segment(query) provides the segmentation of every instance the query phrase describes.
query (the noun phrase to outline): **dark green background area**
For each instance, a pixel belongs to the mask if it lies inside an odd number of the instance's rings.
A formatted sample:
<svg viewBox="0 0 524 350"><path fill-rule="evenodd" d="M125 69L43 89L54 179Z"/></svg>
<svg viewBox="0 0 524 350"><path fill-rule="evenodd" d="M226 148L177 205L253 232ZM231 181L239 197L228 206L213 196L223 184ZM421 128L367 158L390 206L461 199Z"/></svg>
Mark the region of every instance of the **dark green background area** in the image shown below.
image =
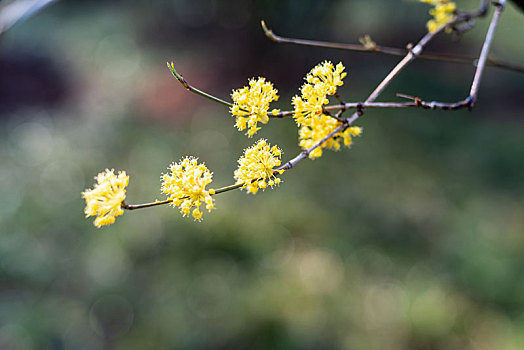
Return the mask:
<svg viewBox="0 0 524 350"><path fill-rule="evenodd" d="M213 188L229 185L241 151L263 137L282 148L284 161L298 154L296 125L292 119L272 120L251 140L236 130L228 109L186 91L170 74L164 63L171 60L190 83L225 100L251 77L264 76L275 84L281 97L274 107L288 111L306 73L321 60L342 61L349 74L339 92L346 101L362 101L398 61L395 57L275 44L265 38L259 23L262 18L278 35L354 43L367 33L379 44L401 47L424 36L429 6L412 1L159 0L155 1L59 1L0 36L0 349L523 349L524 345L524 74L488 67L482 82L477 107L470 111L370 110L356 123L365 130L349 149L325 153L320 159L305 161L282 176L282 185L253 196L237 190L216 196L216 208L199 223L168 206L124 213L113 225L97 229L83 215L84 203L79 193L93 185L95 175L106 168L125 169L130 176L127 201L134 204L162 198L159 178L170 163L188 155L199 157L214 173ZM455 101L467 96L474 66L416 60L393 82L380 101L394 101L397 91L432 100ZM493 56L524 65L524 18L511 3L504 12L493 43ZM427 50L478 55L489 20L478 19L475 28L460 39L440 36ZM471 10L478 1L457 1L459 8Z"/></svg>

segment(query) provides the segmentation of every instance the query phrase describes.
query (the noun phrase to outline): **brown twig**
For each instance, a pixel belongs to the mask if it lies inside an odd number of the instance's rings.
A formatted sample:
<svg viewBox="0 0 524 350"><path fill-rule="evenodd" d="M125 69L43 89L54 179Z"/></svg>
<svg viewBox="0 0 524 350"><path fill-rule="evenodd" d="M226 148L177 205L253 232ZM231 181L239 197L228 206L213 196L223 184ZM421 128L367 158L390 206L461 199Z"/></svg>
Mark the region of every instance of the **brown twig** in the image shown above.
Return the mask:
<svg viewBox="0 0 524 350"><path fill-rule="evenodd" d="M467 98L463 100L456 102L449 103L436 101L427 102L417 97L399 93L396 94L396 96L408 99L415 101L412 103L408 103L410 107L419 107L425 109L434 109L451 110L455 110L465 108L470 106L470 100Z"/></svg>
<svg viewBox="0 0 524 350"><path fill-rule="evenodd" d="M374 90L365 101L364 104L373 102L400 71L420 53L425 45L439 32L443 29L442 27L439 31L432 33L427 33L413 49L409 51L407 55L402 59ZM303 151L279 168L285 170L290 169L296 165L299 162L308 157L310 153L320 146L325 142L337 134L343 131L364 113L362 106L354 113L324 138L306 150Z"/></svg>
<svg viewBox="0 0 524 350"><path fill-rule="evenodd" d="M271 40L277 43L285 43L305 46L338 49L351 51L372 53L403 57L407 54L409 50L378 45L369 46L354 44L338 43L300 39L278 36L272 30L268 28L264 21L260 22L266 36ZM469 64L476 64L478 58L464 55L430 52L418 55L419 58L427 60L440 61ZM487 59L487 65L519 72L524 73L524 66L492 57ZM481 5L478 10L472 13L464 14L460 17L460 21L469 21L473 18L482 16L486 13L488 1L482 1Z"/></svg>
<svg viewBox="0 0 524 350"><path fill-rule="evenodd" d="M168 204L174 201L169 199L168 200L158 201L146 203L138 204L127 204L123 201L121 205L122 209L129 210L133 210L147 208L162 205ZM214 195L226 192L237 189L245 185L243 183L238 183L231 185L227 186L214 190L210 190L210 195ZM281 174L276 170L273 175ZM180 198L181 200L189 198L188 196ZM259 181L261 179L256 179L251 182Z"/></svg>
<svg viewBox="0 0 524 350"><path fill-rule="evenodd" d="M162 201L157 201L148 203L138 204L127 204L123 201L121 205L122 209L129 210L141 209L160 205L168 204L172 202L172 200L166 200Z"/></svg>
<svg viewBox="0 0 524 350"><path fill-rule="evenodd" d="M479 58L477 67L473 81L471 87L470 94L468 99L471 99L470 104L471 108L475 105L478 95L478 91L483 72L487 62L487 58L491 45L496 27L501 14L507 0L501 0L497 2L494 1L493 3L495 7L495 12L492 18Z"/></svg>
<svg viewBox="0 0 524 350"><path fill-rule="evenodd" d="M391 82L407 65L421 54L425 46L438 34L447 28L455 25L464 21L468 21L474 18L485 14L487 1L486 0L482 0L479 9L470 13L460 15L457 19L436 31L427 33L414 47L409 47L408 52L404 58L400 61L367 98L364 103L372 103L384 90ZM347 118L341 124L325 137L308 149L303 151L279 168L285 170L290 169L296 165L299 162L308 157L310 153L320 146L325 142L340 132L342 132L347 128L364 113L364 108L357 108L357 111Z"/></svg>
<svg viewBox="0 0 524 350"><path fill-rule="evenodd" d="M487 62L487 58L493 38L495 30L502 12L505 6L506 0L501 0L498 2L492 2L496 8L491 20L478 61L478 63L471 86L469 96L462 100L455 102L437 102L439 101L426 102L417 97L403 94L397 94L397 96L413 100L418 107L429 109L435 109L454 110L464 108L472 109L474 107L478 97L479 85Z"/></svg>
<svg viewBox="0 0 524 350"><path fill-rule="evenodd" d="M374 109L400 108L420 107L416 103L394 102L352 102L348 103L341 104L324 106L323 109L325 112L336 111L334 110L341 111L352 109L365 109L369 108ZM281 111L276 114L267 114L271 118L283 118L291 116L296 112L292 111Z"/></svg>
<svg viewBox="0 0 524 350"><path fill-rule="evenodd" d="M171 63L167 62L167 66L175 78L179 81L181 85L185 87L188 91L192 92L209 99L213 101L227 106L231 108L234 105L230 103L219 98L202 91L192 86L184 79L182 75L177 72L174 66L174 64L172 61Z"/></svg>

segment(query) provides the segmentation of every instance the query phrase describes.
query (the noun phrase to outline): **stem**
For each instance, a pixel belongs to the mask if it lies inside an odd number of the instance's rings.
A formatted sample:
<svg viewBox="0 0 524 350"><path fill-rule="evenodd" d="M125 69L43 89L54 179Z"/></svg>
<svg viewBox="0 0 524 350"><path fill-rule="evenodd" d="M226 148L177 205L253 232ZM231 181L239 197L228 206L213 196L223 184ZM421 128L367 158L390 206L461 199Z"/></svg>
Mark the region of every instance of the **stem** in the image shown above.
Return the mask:
<svg viewBox="0 0 524 350"><path fill-rule="evenodd" d="M288 170L295 166L299 162L304 159L308 157L311 152L320 146L325 142L338 133L344 130L348 127L348 124L344 121L341 125L334 129L334 130L321 140L308 149L301 152L295 157L277 169L278 170Z"/></svg>
<svg viewBox="0 0 524 350"><path fill-rule="evenodd" d="M470 105L471 101L469 97L465 99L457 102L446 103L446 102L433 101L429 102L424 101L418 97L416 97L404 94L397 93L397 96L415 101L411 103L406 103L405 107L419 107L425 109L434 109L451 110L455 110L467 107L471 107Z"/></svg>
<svg viewBox="0 0 524 350"><path fill-rule="evenodd" d="M507 0L502 0L499 2L494 2L496 9L491 21L478 61L478 63L472 83L469 96L464 99L457 102L453 102L449 103L433 101L431 102L426 102L417 97L401 94L397 94L397 96L410 99L419 107L430 109L436 109L453 110L467 107L472 110L477 100L479 86L487 60L487 55L488 55L498 21Z"/></svg>
<svg viewBox="0 0 524 350"><path fill-rule="evenodd" d="M456 102L449 102L431 101L427 102L418 97L405 94L397 93L398 97L409 99L414 102L363 102L347 103L343 105L335 105L325 106L323 110L327 111L349 109L364 109L373 108L380 109L403 108L416 108L431 109L454 110L468 107L468 99L463 100ZM294 111L282 111L273 118L282 118L294 114ZM337 117L337 115L330 115L333 117ZM339 120L340 121L344 121L344 118Z"/></svg>
<svg viewBox="0 0 524 350"><path fill-rule="evenodd" d="M480 8L474 12L461 15L454 21L449 23L433 33L428 33L413 47L407 49L409 50L407 54L379 84L360 107L357 106L357 111L347 118L341 124L325 137L308 149L303 151L279 168L280 169L285 170L290 169L302 160L309 156L310 153L336 134L343 131L348 127L356 120L363 115L364 111L363 105L373 102L384 90L391 82L411 61L420 56L425 46L429 42L439 33L449 27L461 22L470 20L472 18L484 15L486 11L487 0L482 0Z"/></svg>
<svg viewBox="0 0 524 350"><path fill-rule="evenodd" d="M235 184L220 188L216 190L215 189L215 194L223 193L229 191L237 189L243 186L245 184L243 183L239 183Z"/></svg>
<svg viewBox="0 0 524 350"><path fill-rule="evenodd" d="M147 203L137 204L126 204L124 201L121 206L123 209L130 210L140 209L152 207L171 203L173 202L173 200L167 199L167 200L151 202ZM218 194L222 193L237 189L243 186L245 184L243 183L239 183L227 186L214 190L214 194L209 194L212 195ZM180 199L184 199L189 197L184 197Z"/></svg>
<svg viewBox="0 0 524 350"><path fill-rule="evenodd" d="M415 103L391 102L350 102L352 103L347 103L335 105L330 105L322 107L324 111L343 110L351 109L368 108L397 108L416 107L420 107ZM282 118L290 116L294 114L294 111L281 111L274 115L268 114L269 118ZM404 95L400 97L404 97L408 95Z"/></svg>
<svg viewBox="0 0 524 350"><path fill-rule="evenodd" d="M167 65L169 69L173 75L186 89L199 95L209 99L232 108L233 104L230 103L219 98L202 91L194 87L187 83L187 82L175 69L174 64L172 61L171 63L167 62Z"/></svg>
<svg viewBox="0 0 524 350"><path fill-rule="evenodd" d="M271 40L277 43L286 43L298 45L337 49L360 52L364 52L397 56L406 56L410 50L398 48L375 45L369 48L362 45L355 44L337 43L291 38L279 36L266 26L265 21L260 22L266 36ZM433 52L421 54L418 57L422 59L437 61L443 61L448 62L476 64L477 58L475 57L460 55ZM493 58L487 58L486 64L492 66L524 73L524 66L519 65L511 62ZM481 16L485 14L487 7L487 1L482 1L479 9L472 13L459 16L459 21L466 21L472 18Z"/></svg>
<svg viewBox="0 0 524 350"><path fill-rule="evenodd" d="M124 202L122 202L121 207L124 209L128 210L132 210L146 208L161 205L168 204L172 202L172 200L166 200L162 201L157 201L148 203L138 204L127 204Z"/></svg>
<svg viewBox="0 0 524 350"><path fill-rule="evenodd" d="M471 103L472 108L476 101L478 94L478 89L487 60L487 55L488 55L493 38L496 27L501 14L507 0L501 0L498 2L492 2L496 8L493 16L482 48L474 78L471 87L470 93Z"/></svg>

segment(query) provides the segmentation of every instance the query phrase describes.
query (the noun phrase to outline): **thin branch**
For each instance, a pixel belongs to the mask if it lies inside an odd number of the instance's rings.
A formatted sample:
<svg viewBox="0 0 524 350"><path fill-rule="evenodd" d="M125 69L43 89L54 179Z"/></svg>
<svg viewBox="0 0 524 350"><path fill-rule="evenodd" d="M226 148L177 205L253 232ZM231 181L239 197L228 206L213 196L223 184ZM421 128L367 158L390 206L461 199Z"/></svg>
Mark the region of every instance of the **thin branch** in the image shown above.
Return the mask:
<svg viewBox="0 0 524 350"><path fill-rule="evenodd" d="M122 202L121 207L126 210L131 210L147 208L162 205L168 204L174 201L169 199L168 200L158 201L146 203L138 204L127 204L124 202ZM243 186L245 183L237 183L232 185L227 186L214 190L214 192L209 191L210 195L214 195L226 192L237 189ZM190 197L183 197L179 199L185 199ZM258 181L258 179L252 181Z"/></svg>
<svg viewBox="0 0 524 350"><path fill-rule="evenodd" d="M444 110L455 110L469 107L470 103L469 98L456 102L425 101L418 97L400 93L396 93L398 97L404 98L414 101L412 102L357 102L347 103L343 105L332 105L323 107L325 111L337 110L341 111L344 109L348 110L351 109L390 109L413 108L431 109L435 110L439 109ZM277 118L282 118L293 115L295 111L283 111L272 117ZM337 114L331 116L338 117L340 121L345 121Z"/></svg>
<svg viewBox="0 0 524 350"><path fill-rule="evenodd" d="M234 105L232 104L212 95L211 95L196 88L187 83L187 82L175 69L174 64L172 61L171 63L167 62L167 65L169 69L175 78L188 90L209 99L215 102L231 107Z"/></svg>
<svg viewBox="0 0 524 350"><path fill-rule="evenodd" d="M233 190L237 189L243 186L245 184L243 183L237 183L235 184L221 188L215 190L215 194L218 194Z"/></svg>
<svg viewBox="0 0 524 350"><path fill-rule="evenodd" d="M309 154L319 147L325 142L334 136L338 133L346 129L349 125L345 121L321 140L308 149L301 152L295 157L287 162L276 170L288 170L292 168L299 162L309 156Z"/></svg>
<svg viewBox="0 0 524 350"><path fill-rule="evenodd" d="M323 106L325 114L329 115L340 121L343 121L338 114L333 115L329 112L334 111L342 111L352 109L360 109L375 108L379 109L398 108L410 108L419 107L427 109L458 109L468 106L469 100L467 99L454 103L447 103L434 101L430 102L426 102L419 98L403 94L397 94L397 96L409 99L415 101L411 103L401 102L356 102L342 103L334 105ZM178 72L178 77L174 74L184 87L188 86L188 90L210 99L216 102L230 106L227 102L222 101L218 98L200 90L188 84L186 80L181 77ZM271 113L267 113L269 118L283 118L291 116L296 112L293 111L280 111L275 114Z"/></svg>
<svg viewBox="0 0 524 350"><path fill-rule="evenodd" d="M468 21L476 17L483 16L487 10L487 0L482 0L479 9L470 13L461 14L453 21L433 32L429 32L413 47L408 44L408 53L393 69L375 89L365 101L365 103L373 102L384 90L391 82L407 65L409 63L421 55L424 48L435 36L447 28L465 21ZM362 114L357 111L355 114L345 120L350 124Z"/></svg>
<svg viewBox="0 0 524 350"><path fill-rule="evenodd" d="M397 96L415 101L412 103L408 103L409 107L419 107L425 109L434 109L451 110L455 110L464 108L468 107L469 109L471 106L471 100L469 97L463 100L456 102L451 102L451 103L435 101L427 102L417 97L412 96L404 94L397 93Z"/></svg>
<svg viewBox="0 0 524 350"><path fill-rule="evenodd" d="M343 122L343 119L341 118L342 110L338 112L335 114L333 114L329 111L323 108L322 113L323 114L332 118L338 121L339 122Z"/></svg>
<svg viewBox="0 0 524 350"><path fill-rule="evenodd" d="M298 45L346 50L350 51L363 52L405 57L409 50L398 48L377 45L369 46L354 44L338 43L310 40L290 38L276 35L272 30L267 27L264 21L260 21L265 34L269 39L277 43L286 43ZM427 60L451 62L455 63L476 64L478 58L469 56L433 52L421 54L417 57ZM503 60L494 58L487 58L487 65L524 73L524 66ZM469 14L461 19L461 21L470 20L471 18L479 16L486 12L481 10L483 5L481 5L481 8L473 14Z"/></svg>
<svg viewBox="0 0 524 350"><path fill-rule="evenodd" d="M496 9L491 21L484 43L482 48L477 67L470 91L471 105L473 107L477 100L479 84L487 61L487 58L493 38L496 27L501 14L507 0L501 0L498 2L493 2Z"/></svg>
<svg viewBox="0 0 524 350"><path fill-rule="evenodd" d="M340 117L340 115L332 115L329 111L366 108L397 108L420 107L422 106L416 103L388 102L360 102L342 103L339 96L338 99L341 104L325 106L322 108L326 114L340 121L344 121ZM231 104L192 86L174 69L173 63L168 63L168 67L172 73L186 89L201 96L203 96L211 100L228 106L233 106ZM296 112L292 111L280 111L275 114L271 113L267 113L269 118L282 118L291 116ZM155 201L151 203L147 203L148 206L157 205Z"/></svg>
<svg viewBox="0 0 524 350"><path fill-rule="evenodd" d="M409 51L407 55L401 60L369 96L364 103L372 103L385 88L400 71L420 53L425 45L439 32L443 29L442 27L439 31L432 33L427 33L413 49ZM334 136L338 133L344 131L353 122L361 116L364 112L363 108L360 108L336 128L325 137L308 149L301 152L295 157L279 168L283 170L291 169L293 167L299 162L308 157L310 153Z"/></svg>
<svg viewBox="0 0 524 350"><path fill-rule="evenodd" d="M502 12L505 6L506 0L502 0L493 3L496 8L492 18L490 24L478 61L478 63L472 83L469 96L462 100L450 103L434 101L430 102L426 102L417 97L403 94L397 94L397 96L413 100L418 107L429 109L435 109L454 110L468 107L469 109L473 108L477 100L479 86L487 60L487 58L493 38L495 30Z"/></svg>
<svg viewBox="0 0 524 350"><path fill-rule="evenodd" d="M392 102L351 102L348 103L333 105L324 106L323 109L326 112L338 110L360 109L367 108L387 109L388 108L399 108L420 107L414 103ZM296 112L292 111L281 111L276 114L267 114L271 118L283 118L291 116Z"/></svg>
<svg viewBox="0 0 524 350"><path fill-rule="evenodd" d="M486 11L486 5L487 1L483 0L479 9L471 13L461 15L454 21L434 32L428 33L413 47L409 48L409 52L407 54L392 70L369 96L364 103L370 103L374 101L400 72L413 60L421 54L425 45L429 42L438 34L445 29L464 21L468 21L472 18L484 15ZM340 132L342 132L352 124L356 120L364 114L364 108L357 108L357 111L347 118L341 124L325 137L308 149L301 152L295 157L279 168L283 170L291 169L293 167L299 162L308 157L310 153L320 146L325 142Z"/></svg>
<svg viewBox="0 0 524 350"><path fill-rule="evenodd" d="M157 201L148 203L138 204L127 204L123 201L121 205L122 209L129 210L141 209L161 205L168 204L172 202L172 200L166 200L162 201Z"/></svg>
<svg viewBox="0 0 524 350"><path fill-rule="evenodd" d="M467 22L475 18L485 16L487 13L489 2L491 0L480 0L480 4L478 9L474 11L472 11L468 13L461 13L457 19L452 23L447 26L448 27L453 26L459 23L460 22Z"/></svg>
<svg viewBox="0 0 524 350"><path fill-rule="evenodd" d="M450 103L435 101L427 102L417 97L403 94L397 94L397 96L415 101L411 103L400 103L390 102L376 103L372 102L383 90L390 82L405 66L410 61L415 58L409 55L416 52L417 47L413 48L406 56L388 75L368 98L364 103L349 103L324 107L325 110L339 109L366 108L399 108L420 107L426 109L431 109L454 110L467 107L472 108L476 102L480 80L487 61L487 57L493 37L495 29L505 4L506 0L498 2L494 2L496 9L491 21L481 52L469 96L462 100ZM475 12L464 14L452 23L447 26L452 26L461 21L469 21L475 16L483 16L487 10L487 1L482 1L479 9ZM294 113L285 111L274 117L282 117ZM429 37L425 43L421 39L422 47L433 37ZM417 57L422 57L423 53L419 53ZM358 117L353 119L355 121Z"/></svg>

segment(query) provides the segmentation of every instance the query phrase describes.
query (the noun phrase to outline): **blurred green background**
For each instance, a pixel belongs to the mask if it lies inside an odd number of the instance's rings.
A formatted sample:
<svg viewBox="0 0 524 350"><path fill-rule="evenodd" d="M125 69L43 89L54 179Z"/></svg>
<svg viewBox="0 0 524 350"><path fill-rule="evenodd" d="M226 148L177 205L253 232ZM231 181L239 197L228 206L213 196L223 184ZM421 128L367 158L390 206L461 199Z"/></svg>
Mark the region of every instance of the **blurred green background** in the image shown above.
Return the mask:
<svg viewBox="0 0 524 350"><path fill-rule="evenodd" d="M84 203L79 193L93 185L93 177L105 168L125 169L130 176L128 203L139 203L161 198L159 177L169 164L187 155L198 156L214 173L214 187L229 185L241 151L262 136L283 149L285 161L298 153L297 130L293 119L273 120L251 140L235 129L228 109L185 91L171 75L164 62L174 60L178 70L195 86L225 99L251 77L264 76L275 84L281 95L276 107L289 111L291 97L297 93L306 72L322 60L343 61L349 74L339 92L346 101L362 101L399 59L395 57L275 44L266 39L258 24L262 18L278 35L355 43L367 33L379 44L402 47L424 35L429 6L411 1L369 0L239 0L59 1L0 36L0 349L524 349L524 74L487 67L475 111L370 110L356 123L365 129L349 151L325 152L323 158L303 162L283 176L282 185L253 196L237 190L216 197L216 208L198 223L167 206L125 213L113 225L97 229L83 215ZM454 101L466 96L473 73L473 66L417 61L401 74L380 100L392 101L397 91L433 100ZM494 56L524 64L524 17L510 4L503 14L493 45ZM477 55L489 22L484 18L460 40L444 35L429 46L428 50ZM460 8L473 9L478 1L457 1Z"/></svg>

